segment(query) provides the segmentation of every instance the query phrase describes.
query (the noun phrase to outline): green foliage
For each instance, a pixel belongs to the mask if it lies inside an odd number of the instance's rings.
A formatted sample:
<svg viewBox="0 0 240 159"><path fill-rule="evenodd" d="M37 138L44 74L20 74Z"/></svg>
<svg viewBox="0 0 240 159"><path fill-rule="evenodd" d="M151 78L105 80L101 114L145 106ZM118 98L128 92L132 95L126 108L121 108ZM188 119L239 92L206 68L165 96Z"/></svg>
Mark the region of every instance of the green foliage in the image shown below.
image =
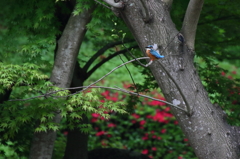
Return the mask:
<svg viewBox="0 0 240 159"><path fill-rule="evenodd" d="M40 72L39 70L39 66L35 65L31 63L26 63L22 65L17 65L0 63L0 86L0 93L4 93L4 89L10 89L14 86L21 86L28 85L30 86L35 84L39 81L42 80L46 80L48 77Z"/></svg>
<svg viewBox="0 0 240 159"><path fill-rule="evenodd" d="M77 15L81 13L84 9L87 10L91 8L94 4L94 2L92 1L78 0L76 0L76 4L75 8L73 12L73 15Z"/></svg>
<svg viewBox="0 0 240 159"><path fill-rule="evenodd" d="M216 103L220 106L227 112L228 116L228 120L230 124L236 125L240 125L239 118L240 111L238 108L239 94L240 90L239 75L238 76L235 72L235 78L229 75L228 77L224 75L229 72L229 71L219 67L219 65L216 61L209 58L205 58L201 65L198 66L199 74L201 77L206 90L208 91L210 99L211 99L212 103ZM234 75L233 72L232 75Z"/></svg>
<svg viewBox="0 0 240 159"><path fill-rule="evenodd" d="M62 88L56 88L48 81L54 58L55 39L61 34L63 24L57 15L59 7L67 15L72 11L67 5L67 1L44 0L40 1L33 0L29 1L17 0L9 1L0 1L0 5L4 6L0 11L0 86L0 96L4 95L7 91L11 91L10 99L24 99L42 95L42 97L24 101L6 101L0 105L0 134L2 138L0 149L5 152L5 157L15 157L16 153L20 156L27 156L32 134L39 131L72 129L76 127L86 133L90 132L93 147L102 146L121 147L138 150L153 156L165 156L165 158L172 158L180 156L187 158L192 158L193 154L189 147L183 148L188 144L183 141L183 137L179 127L173 124L175 118L167 118L168 124L155 121L147 117L147 115L157 115L156 108L148 105L140 106L141 102L138 98L129 98L127 107L122 101L112 100L108 101L99 95L99 90L93 89L89 92L84 92L67 97L70 91L58 91ZM197 56L202 57L203 62L197 61L200 76L212 102L217 103L224 108L229 116L229 123L240 126L239 119L239 87L238 77L237 73L233 79L229 79L221 73L230 74L215 63L225 60L234 60L229 62L240 66L239 61L235 60L239 51L239 34L235 34L239 29L239 2L225 2L212 0L206 2L200 20L196 41ZM72 14L79 15L84 9L88 9L94 4L95 8L92 21L87 25L88 29L78 58L81 68L104 44L119 41L132 38L131 34L120 18L116 17L110 10L92 1L77 0L77 5ZM127 65L137 83L136 87L140 93L157 86L149 69ZM184 16L188 1L174 1L171 15L179 31ZM120 82L130 83L129 75L123 66L103 82L106 86L119 85ZM91 83L123 62L116 57L102 66L85 84ZM80 124L82 117L84 113L93 114L98 113L97 127L102 131L99 140L89 124ZM101 61L109 55L124 48L119 45L109 49L105 54L97 59L91 66ZM139 118L132 116L116 116L115 113L126 114L127 110L135 111ZM58 140L56 150L63 149L66 139L62 136L62 140ZM58 112L63 119L61 124L56 124L52 120ZM135 56L143 56L139 50L132 50ZM115 123L118 129L111 127L107 130L107 124ZM159 131L157 125L168 132L163 133ZM153 139L154 135L162 137L159 141ZM124 60L132 58L125 54ZM48 94L54 90L56 94ZM142 121L146 121L140 129ZM135 123L128 122L134 119ZM134 43L128 43L127 47ZM104 118L104 122L98 120ZM133 90L137 91L134 85ZM126 128L130 129L127 133ZM169 152L172 148L173 152Z"/></svg>
<svg viewBox="0 0 240 159"><path fill-rule="evenodd" d="M4 159L6 158L11 159L15 158L13 159L27 159L24 157L19 157L17 153L16 152L16 151L12 146L15 144L9 141L5 143L7 144L5 145L1 144L1 139L0 141L0 159ZM20 146L19 148L21 149Z"/></svg>

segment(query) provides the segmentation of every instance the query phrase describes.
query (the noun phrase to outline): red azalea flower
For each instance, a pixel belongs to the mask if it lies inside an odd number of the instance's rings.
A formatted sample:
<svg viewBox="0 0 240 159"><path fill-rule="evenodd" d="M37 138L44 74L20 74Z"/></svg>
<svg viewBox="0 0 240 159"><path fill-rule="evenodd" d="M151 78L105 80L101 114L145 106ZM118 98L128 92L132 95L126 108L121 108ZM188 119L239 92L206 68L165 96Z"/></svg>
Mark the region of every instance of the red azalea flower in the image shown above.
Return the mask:
<svg viewBox="0 0 240 159"><path fill-rule="evenodd" d="M140 115L138 115L134 113L134 114L131 115L136 119L140 118Z"/></svg>
<svg viewBox="0 0 240 159"><path fill-rule="evenodd" d="M105 97L109 96L109 93L111 93L107 90L104 92L100 94Z"/></svg>
<svg viewBox="0 0 240 159"><path fill-rule="evenodd" d="M167 130L166 129L162 129L161 132L162 133L166 133Z"/></svg>
<svg viewBox="0 0 240 159"><path fill-rule="evenodd" d="M229 79L233 79L233 77L229 75L227 78Z"/></svg>
<svg viewBox="0 0 240 159"><path fill-rule="evenodd" d="M160 102L158 101L150 101L152 102L148 102L148 105L152 106L156 106L160 104Z"/></svg>
<svg viewBox="0 0 240 159"><path fill-rule="evenodd" d="M232 74L236 74L236 71L232 71Z"/></svg>
<svg viewBox="0 0 240 159"><path fill-rule="evenodd" d="M165 111L169 112L167 111L170 111L170 107L166 107L165 110Z"/></svg>
<svg viewBox="0 0 240 159"><path fill-rule="evenodd" d="M221 75L224 76L225 76L225 72L221 72Z"/></svg>
<svg viewBox="0 0 240 159"><path fill-rule="evenodd" d="M123 86L124 88L128 88L131 87L131 84L128 84L124 83Z"/></svg>
<svg viewBox="0 0 240 159"><path fill-rule="evenodd" d="M148 150L146 149L144 149L144 151L143 149L141 153L144 154L148 154Z"/></svg>
<svg viewBox="0 0 240 159"><path fill-rule="evenodd" d="M174 121L174 124L177 125L178 125L178 121Z"/></svg>
<svg viewBox="0 0 240 159"><path fill-rule="evenodd" d="M151 119L153 117L151 115L147 115L146 118Z"/></svg>
<svg viewBox="0 0 240 159"><path fill-rule="evenodd" d="M153 135L152 138L155 139L158 137L155 135Z"/></svg>
<svg viewBox="0 0 240 159"><path fill-rule="evenodd" d="M156 110L156 114L151 118L155 121L162 122L162 123L166 122L166 119L165 118L169 117L173 117L173 115L169 113L163 112L165 111Z"/></svg>
<svg viewBox="0 0 240 159"><path fill-rule="evenodd" d="M100 136L106 134L104 133L108 133L104 131L100 131L96 133L96 136Z"/></svg>
<svg viewBox="0 0 240 159"><path fill-rule="evenodd" d="M105 120L105 118L104 117L100 117L101 120Z"/></svg>
<svg viewBox="0 0 240 159"><path fill-rule="evenodd" d="M64 131L63 133L66 137L68 135L68 131Z"/></svg>
<svg viewBox="0 0 240 159"><path fill-rule="evenodd" d="M108 139L109 138L113 136L111 134L107 134Z"/></svg>
<svg viewBox="0 0 240 159"><path fill-rule="evenodd" d="M116 97L112 97L111 100L115 102L119 99Z"/></svg>
<svg viewBox="0 0 240 159"><path fill-rule="evenodd" d="M132 120L131 123L134 124L136 123L136 120Z"/></svg>
<svg viewBox="0 0 240 159"><path fill-rule="evenodd" d="M151 156L147 156L152 159L154 157L150 155Z"/></svg>
<svg viewBox="0 0 240 159"><path fill-rule="evenodd" d="M159 140L163 139L159 136L159 137L156 138Z"/></svg>
<svg viewBox="0 0 240 159"><path fill-rule="evenodd" d="M188 139L186 138L184 138L184 142L188 142Z"/></svg>
<svg viewBox="0 0 240 159"><path fill-rule="evenodd" d="M110 123L109 122L108 127L116 127L116 125L112 123Z"/></svg>
<svg viewBox="0 0 240 159"><path fill-rule="evenodd" d="M98 119L96 118L92 118L91 121L93 123L97 122Z"/></svg>
<svg viewBox="0 0 240 159"><path fill-rule="evenodd" d="M140 123L141 127L142 126L147 122L145 120L141 120Z"/></svg>
<svg viewBox="0 0 240 159"><path fill-rule="evenodd" d="M104 140L101 141L102 146L107 146L107 142L106 144Z"/></svg>
<svg viewBox="0 0 240 159"><path fill-rule="evenodd" d="M148 140L148 136L144 136L143 135L142 140Z"/></svg>
<svg viewBox="0 0 240 159"><path fill-rule="evenodd" d="M158 149L156 147L152 147L152 150L155 151Z"/></svg>
<svg viewBox="0 0 240 159"><path fill-rule="evenodd" d="M91 116L96 118L100 116L100 115L96 113L94 113L90 114L93 115Z"/></svg>
<svg viewBox="0 0 240 159"><path fill-rule="evenodd" d="M183 157L179 156L178 159L183 159Z"/></svg>

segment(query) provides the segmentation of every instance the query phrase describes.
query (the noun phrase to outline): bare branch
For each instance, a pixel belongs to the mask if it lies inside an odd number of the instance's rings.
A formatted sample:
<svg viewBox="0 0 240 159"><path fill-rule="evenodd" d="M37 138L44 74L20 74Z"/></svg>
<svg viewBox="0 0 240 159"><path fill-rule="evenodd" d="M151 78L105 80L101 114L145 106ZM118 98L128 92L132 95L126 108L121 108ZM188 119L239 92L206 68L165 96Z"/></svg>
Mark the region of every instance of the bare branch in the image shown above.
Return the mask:
<svg viewBox="0 0 240 159"><path fill-rule="evenodd" d="M120 0L119 2L115 2L114 0L102 0L111 6L115 8L123 8L124 6L123 1Z"/></svg>
<svg viewBox="0 0 240 159"><path fill-rule="evenodd" d="M89 59L85 65L84 64L83 70L88 70L92 63L101 55L107 50L110 48L114 47L114 46L122 44L122 41L116 41L118 42L109 43L107 44L99 50ZM132 42L135 40L131 39L130 40L126 40L125 43Z"/></svg>
<svg viewBox="0 0 240 159"><path fill-rule="evenodd" d="M94 0L94 1L103 6L111 10L112 9L108 6L96 0Z"/></svg>
<svg viewBox="0 0 240 159"><path fill-rule="evenodd" d="M102 77L98 80L94 82L88 86L84 89L78 92L74 93L75 94L76 94L85 90L89 88L87 87L89 87L97 83L109 75L117 69L127 64L132 62L141 60L142 59L149 59L149 57L139 57L141 58L134 59L126 62L118 66ZM71 95L73 95L72 93Z"/></svg>
<svg viewBox="0 0 240 159"><path fill-rule="evenodd" d="M186 105L188 114L191 114L190 104L189 106L188 101L183 93L180 88L176 81L174 79L170 74L160 62L158 60L158 62L161 67L172 81L175 85L177 88L177 89L181 95Z"/></svg>
<svg viewBox="0 0 240 159"><path fill-rule="evenodd" d="M92 73L102 65L106 62L110 60L116 56L122 54L123 54L128 51L126 50L128 49L126 49L118 51L113 54L109 55L108 57L104 59L93 67L87 74L87 77L91 76ZM136 45L129 48L130 49L139 47Z"/></svg>
<svg viewBox="0 0 240 159"><path fill-rule="evenodd" d="M139 92L137 86L131 73L126 64L125 67L127 70L133 83L137 93ZM124 62L120 54L119 57L120 58L122 62Z"/></svg>
<svg viewBox="0 0 240 159"><path fill-rule="evenodd" d="M132 92L125 89L119 88L120 87L116 88L111 87L97 86L82 86L78 87L75 87L67 88L56 91L49 93L48 92L48 96L49 94L53 94L61 91L70 90L79 89L86 88L83 90L93 88L101 88L114 90L121 91L121 92L136 96L140 96L143 97L157 101L162 102L174 107L183 111L187 113L188 112L184 109L180 107L178 107L178 106L163 100L155 98L145 95L138 93ZM43 95L39 95L41 96L37 96L30 98L24 99L8 100L11 101L24 101L32 99L37 98L43 97ZM55 98L57 97L61 98L64 96L54 96Z"/></svg>
<svg viewBox="0 0 240 159"><path fill-rule="evenodd" d="M197 26L199 19L202 8L204 1L205 0L190 0L184 19L183 24L181 31L184 37L185 37L185 41L189 49L194 50L195 40L196 33L197 27Z"/></svg>

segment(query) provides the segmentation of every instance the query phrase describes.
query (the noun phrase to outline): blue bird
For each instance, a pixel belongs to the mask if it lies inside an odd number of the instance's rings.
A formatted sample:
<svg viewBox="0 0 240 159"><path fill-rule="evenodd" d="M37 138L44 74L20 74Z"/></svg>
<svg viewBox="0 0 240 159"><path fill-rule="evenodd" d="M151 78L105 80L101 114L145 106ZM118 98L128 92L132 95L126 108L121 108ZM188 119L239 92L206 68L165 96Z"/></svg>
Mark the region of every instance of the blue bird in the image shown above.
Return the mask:
<svg viewBox="0 0 240 159"><path fill-rule="evenodd" d="M159 51L154 50L152 45L148 45L146 48L145 46L146 50L146 54L150 57L151 61L153 61L160 58L164 58L165 57L161 55L157 52Z"/></svg>

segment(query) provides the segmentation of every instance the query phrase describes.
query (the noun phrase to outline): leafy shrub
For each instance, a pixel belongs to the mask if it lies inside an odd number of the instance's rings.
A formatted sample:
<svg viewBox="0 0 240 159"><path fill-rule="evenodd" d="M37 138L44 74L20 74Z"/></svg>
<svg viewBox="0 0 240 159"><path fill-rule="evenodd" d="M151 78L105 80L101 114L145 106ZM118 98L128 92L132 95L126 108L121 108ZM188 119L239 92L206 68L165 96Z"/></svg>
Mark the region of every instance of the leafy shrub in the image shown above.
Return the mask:
<svg viewBox="0 0 240 159"><path fill-rule="evenodd" d="M101 147L104 148L116 148L132 150L140 152L147 155L151 158L158 158L171 159L176 158L180 159L187 158L194 158L195 156L191 148L188 143L188 139L184 137L184 136L174 116L170 113L170 108L163 103L156 101L152 101L146 98L141 102L134 106L135 112L129 115L125 115L117 114L114 112L110 113L111 117L109 121L105 119L96 113L91 113L91 122L95 131L90 134L89 141L89 150ZM108 100L113 101L122 100L126 100L125 96L122 96L117 93L112 93L107 90L101 94L106 98L103 102ZM151 96L160 99L165 99L156 91L150 92Z"/></svg>

